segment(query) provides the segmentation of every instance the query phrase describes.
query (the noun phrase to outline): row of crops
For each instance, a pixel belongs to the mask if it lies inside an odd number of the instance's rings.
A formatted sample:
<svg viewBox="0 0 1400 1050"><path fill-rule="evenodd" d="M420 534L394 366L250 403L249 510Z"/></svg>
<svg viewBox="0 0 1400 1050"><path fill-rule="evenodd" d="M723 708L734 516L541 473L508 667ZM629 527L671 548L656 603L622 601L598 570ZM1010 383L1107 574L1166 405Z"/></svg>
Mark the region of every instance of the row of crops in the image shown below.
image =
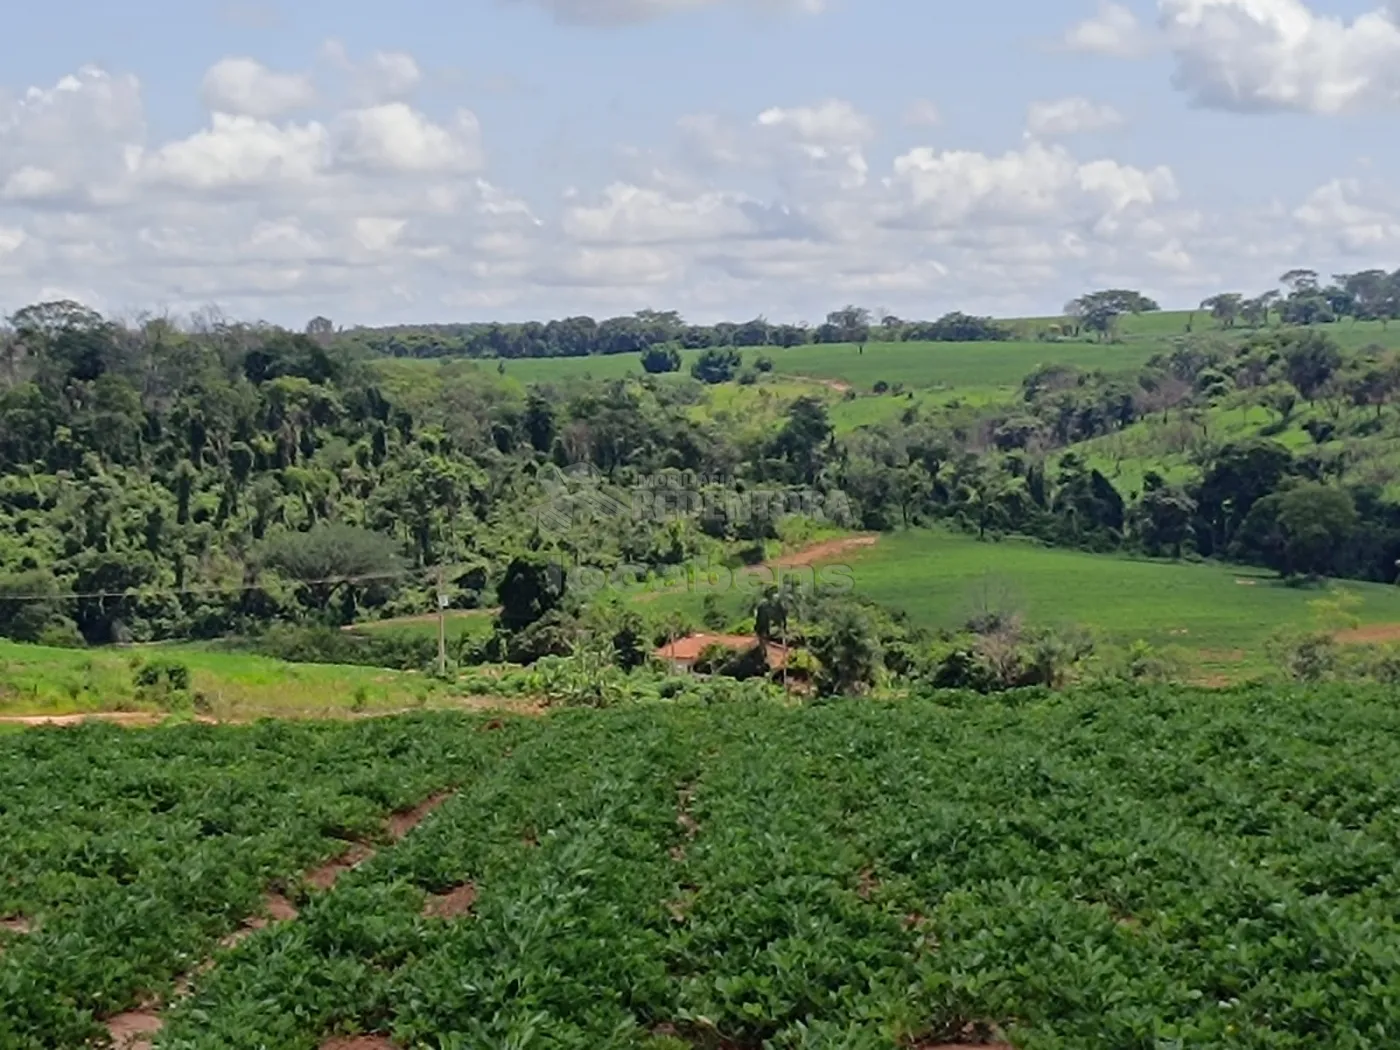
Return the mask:
<svg viewBox="0 0 1400 1050"><path fill-rule="evenodd" d="M167 1003L158 1048L316 1048L334 1034L379 1033L406 1048L917 1047L1001 1039L1026 1048L1375 1048L1400 1046L1400 708L1383 691L1329 687L1309 692L1084 692L1014 706L842 703L793 709L764 705L635 708L502 723L442 715L327 726L44 731L0 741L0 913L32 921L31 933L0 934L0 1047L99 1046L104 1016L155 996ZM381 818L450 785L458 792L419 827L319 892L296 874L379 832ZM272 885L295 899L301 914L220 948ZM467 887L470 913L445 919L424 904Z"/></svg>

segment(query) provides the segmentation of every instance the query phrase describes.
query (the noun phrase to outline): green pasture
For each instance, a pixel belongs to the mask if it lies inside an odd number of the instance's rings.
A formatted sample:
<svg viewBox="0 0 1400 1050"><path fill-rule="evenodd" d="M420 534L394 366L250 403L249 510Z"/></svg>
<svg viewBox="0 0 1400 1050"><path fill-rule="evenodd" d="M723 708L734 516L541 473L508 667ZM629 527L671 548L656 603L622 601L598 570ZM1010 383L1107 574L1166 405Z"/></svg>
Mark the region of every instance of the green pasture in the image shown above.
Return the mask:
<svg viewBox="0 0 1400 1050"><path fill-rule="evenodd" d="M438 634L438 622L435 615L429 614L424 616L410 617L364 622L354 626L354 632L382 636L391 635L408 638L436 638ZM450 610L445 616L445 630L449 645L466 636L475 638L488 636L494 628L494 610Z"/></svg>
<svg viewBox="0 0 1400 1050"><path fill-rule="evenodd" d="M1164 346L1149 340L1110 344L1085 341L1046 342L1032 341L960 343L867 343L863 352L854 344L807 345L789 348L761 347L742 349L746 368L761 356L772 358L777 374L849 385L859 393L870 393L878 382L913 389L1015 388L1027 374L1044 364L1067 364L1086 369L1123 370L1139 366ZM455 363L458 368L474 368L482 381L500 381L500 377L523 384L619 379L644 374L638 354ZM409 382L442 366L438 360L393 359L376 362L377 367L400 382ZM700 351L685 351L680 377L686 377Z"/></svg>
<svg viewBox="0 0 1400 1050"><path fill-rule="evenodd" d="M993 605L1020 612L1030 625L1053 626L1076 624L1091 628L1113 644L1129 644L1141 638L1155 646L1180 648L1200 668L1236 672L1261 667L1266 639L1281 627L1312 627L1315 619L1309 603L1325 595L1320 588L1291 588L1268 572L1241 567L1129 558L1050 548L1018 539L982 542L973 537L939 530L912 530L884 535L875 547L849 552L838 559L848 570L855 594L906 613L914 623L932 629L957 628L982 606ZM715 590L699 585L692 590L664 594L644 603L654 611L698 616L706 593L716 593L723 610L737 618L747 614L754 598L737 588ZM1400 622L1400 588L1347 581L1344 586L1363 600L1357 614L1363 624ZM829 566L821 579L835 578Z"/></svg>
<svg viewBox="0 0 1400 1050"><path fill-rule="evenodd" d="M242 652L218 652L192 645L167 644L119 649L62 649L0 641L0 715L59 715L98 711L158 710L165 706L165 697L136 687L135 672L143 662L174 659L190 668L192 693L201 695L209 713L221 718L265 715L329 715L357 710L392 710L422 705L436 697L443 687L424 676L366 667L314 664L294 664Z"/></svg>

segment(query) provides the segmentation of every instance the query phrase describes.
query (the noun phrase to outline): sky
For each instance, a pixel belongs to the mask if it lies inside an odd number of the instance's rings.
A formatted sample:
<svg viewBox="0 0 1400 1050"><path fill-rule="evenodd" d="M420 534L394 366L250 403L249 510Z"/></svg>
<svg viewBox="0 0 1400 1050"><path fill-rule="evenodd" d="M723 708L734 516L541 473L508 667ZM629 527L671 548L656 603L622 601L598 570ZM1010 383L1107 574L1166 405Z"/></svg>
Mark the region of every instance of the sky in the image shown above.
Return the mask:
<svg viewBox="0 0 1400 1050"><path fill-rule="evenodd" d="M1045 315L1094 287L1138 287L1169 307L1189 307L1220 290L1259 294L1298 265L1333 274L1400 262L1400 0L979 0L396 0L58 0L15 7L0 42L0 314L37 301L71 297L119 318L204 311L297 326L320 314L342 325L524 319L676 308L694 322L754 318L811 322L848 303L918 319L956 310L1001 316Z"/></svg>

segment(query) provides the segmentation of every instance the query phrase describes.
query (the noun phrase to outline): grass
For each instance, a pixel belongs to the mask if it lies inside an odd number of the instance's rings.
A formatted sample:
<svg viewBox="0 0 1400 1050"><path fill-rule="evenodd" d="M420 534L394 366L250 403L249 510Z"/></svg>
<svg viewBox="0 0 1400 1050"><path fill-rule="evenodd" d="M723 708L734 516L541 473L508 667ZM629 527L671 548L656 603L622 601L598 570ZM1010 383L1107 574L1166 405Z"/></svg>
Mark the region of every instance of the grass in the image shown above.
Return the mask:
<svg viewBox="0 0 1400 1050"><path fill-rule="evenodd" d="M139 691L132 675L138 662L159 658L178 660L191 670L191 694L200 694L209 713L220 719L273 715L298 717L395 710L452 702L451 689L425 676L364 667L290 663L245 653L209 651L192 645L161 645L127 649L65 649L0 642L0 715L59 715L103 711L159 710L168 705L168 698Z"/></svg>
<svg viewBox="0 0 1400 1050"><path fill-rule="evenodd" d="M855 344L823 344L786 348L774 347L748 348L743 351L746 366L763 354L771 358L779 375L843 383L868 394L878 381L918 389L962 390L968 388L1014 389L1027 374L1043 364L1069 364L1085 369L1121 370L1137 367L1163 347L1159 342L1130 340L1123 343L1014 341L967 343L868 343L863 354ZM475 366L484 375L525 384L617 379L644 374L637 354L479 362ZM378 369L398 383L411 383L414 376L440 367L440 361L397 359L376 362ZM689 378L689 368L701 351L685 351L681 372L671 378Z"/></svg>
<svg viewBox="0 0 1400 1050"><path fill-rule="evenodd" d="M1191 666L1204 671L1224 671L1233 676L1263 668L1265 642L1280 627L1310 627L1314 617L1308 604L1323 595L1318 589L1289 587L1264 571L1207 563L1179 563L1046 548L1028 541L980 542L974 537L937 530L913 530L885 535L875 547L842 555L841 561L851 569L855 594L907 613L914 623L930 629L957 628L982 603L1007 604L1022 612L1029 624L1045 626L1076 624L1090 627L1111 643L1124 645L1142 639L1158 647L1183 649ZM1400 588L1348 581L1345 586L1364 601L1357 613L1364 624L1400 622ZM653 609L699 616L703 593L666 594L655 599ZM733 590L719 595L722 610L737 618L746 614L749 597Z"/></svg>
<svg viewBox="0 0 1400 1050"><path fill-rule="evenodd" d="M439 632L436 615L428 614L424 616L406 617L357 624L353 629L356 633L419 638L425 637L436 638ZM465 636L476 638L488 636L494 628L494 610L451 610L445 615L447 641L451 644Z"/></svg>

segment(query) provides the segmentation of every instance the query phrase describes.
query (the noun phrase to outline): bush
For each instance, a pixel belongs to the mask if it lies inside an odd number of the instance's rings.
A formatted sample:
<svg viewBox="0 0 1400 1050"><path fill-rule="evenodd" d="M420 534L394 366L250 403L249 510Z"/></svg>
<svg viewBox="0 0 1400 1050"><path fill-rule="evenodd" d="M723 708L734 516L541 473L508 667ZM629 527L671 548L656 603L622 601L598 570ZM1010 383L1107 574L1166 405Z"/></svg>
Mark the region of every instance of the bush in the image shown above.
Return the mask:
<svg viewBox="0 0 1400 1050"><path fill-rule="evenodd" d="M694 378L707 384L717 384L730 381L742 366L742 354L734 349L711 348L703 352L692 367L691 373Z"/></svg>
<svg viewBox="0 0 1400 1050"><path fill-rule="evenodd" d="M347 631L321 626L284 626L273 627L252 641L251 649L261 655L296 663L313 663L379 667L390 669L430 671L436 667L438 655L436 638L427 635L393 632Z"/></svg>
<svg viewBox="0 0 1400 1050"><path fill-rule="evenodd" d="M641 353L641 362L646 372L650 374L663 374L676 372L680 369L682 361L679 348L672 344L659 344L650 347Z"/></svg>

